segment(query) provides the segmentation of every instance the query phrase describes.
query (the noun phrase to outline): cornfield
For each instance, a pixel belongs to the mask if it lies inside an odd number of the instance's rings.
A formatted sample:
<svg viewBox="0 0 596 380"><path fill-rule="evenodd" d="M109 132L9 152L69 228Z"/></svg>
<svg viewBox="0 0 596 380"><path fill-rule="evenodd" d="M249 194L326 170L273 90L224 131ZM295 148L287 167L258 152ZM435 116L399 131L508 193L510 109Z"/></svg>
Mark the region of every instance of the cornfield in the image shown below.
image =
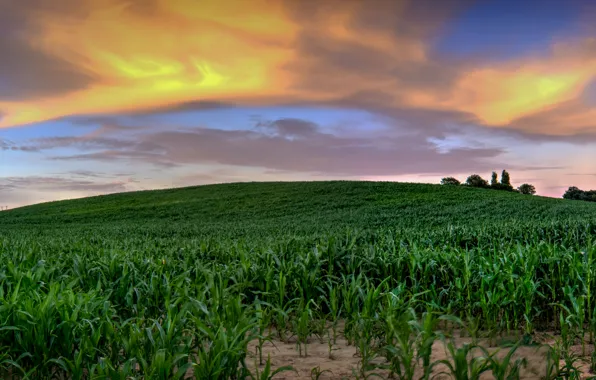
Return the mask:
<svg viewBox="0 0 596 380"><path fill-rule="evenodd" d="M203 228L204 221L172 216L134 219L134 208L108 221L110 212L91 214L76 222L62 220L67 202L53 205L59 210L52 217L50 205L36 220L34 207L4 213L0 225L0 372L6 379L262 379L301 376L316 378L335 377L320 367L299 375L288 363L272 365L271 345L294 344L296 363L311 356L312 345L325 344L330 359L341 344L355 348L358 364L349 370L351 378L428 379L438 377L460 379L513 379L521 377L529 361L518 355L523 346L542 350L539 376L546 379L587 377L595 367L596 301L596 208L563 201L552 204L568 213L564 218L551 218L547 208L534 206L535 214L526 218L507 208L507 201L547 204L549 200L530 200L511 193L496 201L491 190L469 192L477 202L469 202L433 211L449 215L450 224L425 226L408 222L415 214L399 219L400 208L381 217L394 220L384 225L369 222L375 213L358 215L359 205L353 206L350 225L329 222L311 209L295 215L298 222L310 221L309 226L294 225L244 205L219 213L220 219ZM494 202L513 217L483 218L472 211L484 203L489 209ZM86 201L101 204L102 200L81 200L70 205L83 211ZM433 353L437 346L447 354L439 360ZM347 209L329 205L337 210L337 215L345 215ZM433 205L422 205L420 213Z"/></svg>

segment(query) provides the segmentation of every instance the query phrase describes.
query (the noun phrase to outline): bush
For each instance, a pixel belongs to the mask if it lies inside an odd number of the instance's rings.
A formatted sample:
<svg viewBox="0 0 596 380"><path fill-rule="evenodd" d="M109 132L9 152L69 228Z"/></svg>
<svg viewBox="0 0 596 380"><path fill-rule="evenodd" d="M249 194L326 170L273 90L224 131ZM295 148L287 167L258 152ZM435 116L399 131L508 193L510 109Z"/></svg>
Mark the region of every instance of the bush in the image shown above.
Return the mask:
<svg viewBox="0 0 596 380"><path fill-rule="evenodd" d="M459 185L461 184L460 181L453 177L444 177L446 178L442 178L441 183L443 185Z"/></svg>
<svg viewBox="0 0 596 380"><path fill-rule="evenodd" d="M508 186L501 183L496 183L495 185L491 185L491 188L496 190L507 191L512 191L516 190L511 186Z"/></svg>
<svg viewBox="0 0 596 380"><path fill-rule="evenodd" d="M573 186L568 188L568 189L563 196L563 198L573 200L578 200L596 202L596 190L592 190L584 191L574 186Z"/></svg>
<svg viewBox="0 0 596 380"><path fill-rule="evenodd" d="M521 185L517 189L519 193L529 195L534 195L536 192L536 190L534 186L530 184L525 183Z"/></svg>
<svg viewBox="0 0 596 380"><path fill-rule="evenodd" d="M466 183L467 185L472 187L487 188L488 186L488 182L479 175L477 174L472 174L467 178Z"/></svg>

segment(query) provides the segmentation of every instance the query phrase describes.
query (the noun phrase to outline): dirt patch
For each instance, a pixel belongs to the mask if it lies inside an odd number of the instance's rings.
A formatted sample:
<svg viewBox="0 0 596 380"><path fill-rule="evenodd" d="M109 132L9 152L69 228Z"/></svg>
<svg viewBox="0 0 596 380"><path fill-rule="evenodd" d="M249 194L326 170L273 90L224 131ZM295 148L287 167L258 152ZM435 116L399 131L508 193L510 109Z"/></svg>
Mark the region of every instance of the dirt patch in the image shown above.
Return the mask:
<svg viewBox="0 0 596 380"><path fill-rule="evenodd" d="M284 372L277 375L274 379L314 379L312 372L315 367L319 372L326 371L318 379L357 379L361 360L357 353L357 349L352 345L348 345L347 340L342 337L337 339L330 358L327 340L312 339L308 345L308 357L300 356L295 342L284 342L277 340L265 343L263 350L264 361L270 356L273 369L283 366L292 365L297 372ZM527 362L526 367L521 370L521 379L539 379L544 378L546 371L548 347L542 345L533 345L529 346L519 346L512 359L525 358ZM450 359L448 351L442 341L436 341L433 346L431 361ZM583 373L582 378L590 377L589 368L590 357L592 350L591 345L586 345L586 356L582 357L578 363ZM254 341L249 347L248 365L252 371L259 360L256 355L256 344ZM487 348L490 353L497 351L497 357L503 358L511 347L501 346ZM454 337L457 347L472 342L471 338ZM386 370L377 369L369 372L381 375L383 378L387 378L390 373ZM435 367L433 374L437 375L447 368L442 364ZM485 379L493 379L494 377L491 372L486 372L480 378ZM574 353L581 354L582 346L578 345L571 348ZM554 340L544 335L542 343L550 343ZM488 341L482 339L477 342L484 347L488 347ZM422 372L416 374L416 379L421 376ZM472 354L480 356L479 350ZM450 376L440 376L437 378L450 378ZM382 359L375 361L381 364Z"/></svg>

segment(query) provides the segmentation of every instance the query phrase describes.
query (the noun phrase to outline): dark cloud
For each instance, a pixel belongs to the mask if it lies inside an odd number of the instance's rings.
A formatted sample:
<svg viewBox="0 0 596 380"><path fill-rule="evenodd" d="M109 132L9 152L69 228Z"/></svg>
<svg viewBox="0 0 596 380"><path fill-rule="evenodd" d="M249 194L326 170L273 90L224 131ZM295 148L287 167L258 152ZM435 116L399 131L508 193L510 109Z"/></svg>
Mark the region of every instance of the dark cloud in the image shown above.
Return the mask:
<svg viewBox="0 0 596 380"><path fill-rule="evenodd" d="M307 120L292 118L269 120L256 119L255 129L230 131L202 128L166 131L161 128L145 129L138 125L124 126L112 123L82 137L58 137L34 139L19 148L39 152L59 148L71 148L77 153L49 156L53 160L147 163L163 168L196 164L215 164L250 167L260 167L270 170L319 174L329 176L373 176L491 170L496 165L500 155L508 150L507 141L544 142L564 141L573 142L573 136L566 140L559 136L524 133L511 130L488 129L477 126L473 116L463 113L400 108L389 108L378 105L370 105L370 110L388 126L386 130L363 133L335 134L324 131L316 124ZM347 98L341 100L344 104L366 98L366 94L356 94L353 99ZM491 141L491 138L502 138L502 145L487 145L481 141ZM517 165L516 170L535 170L548 168ZM450 144L451 138L465 137L461 143ZM383 97L372 93L371 99ZM584 143L591 136L583 136ZM448 150L441 146L445 141ZM513 165L504 165L513 169ZM142 118L139 123L147 121Z"/></svg>
<svg viewBox="0 0 596 380"><path fill-rule="evenodd" d="M216 169L195 173L178 178L175 182L183 186L190 183L193 184L224 183L228 182L238 182L250 180L250 175L241 169L219 168ZM262 174L271 174L266 172Z"/></svg>
<svg viewBox="0 0 596 380"><path fill-rule="evenodd" d="M144 118L149 118L153 116L165 115L176 112L195 111L222 109L229 109L237 107L236 103L214 101L194 101L171 104L144 109L130 110L112 113L104 115L73 115L52 119L49 121L65 121L80 126L87 127L90 125L99 125L105 129L115 130L116 129L123 130L146 129L146 125L141 126L122 123L122 119L132 118L138 121ZM298 104L298 102L290 101L280 102L280 99L271 99L260 101L239 98L238 104L252 104L256 106L267 104L292 105ZM0 121L2 115L0 111Z"/></svg>
<svg viewBox="0 0 596 380"><path fill-rule="evenodd" d="M387 106L391 96L381 91L370 90L356 92L347 96L329 102L330 106L362 109L381 116L388 118L393 126L405 128L435 137L439 137L451 133L458 133L462 131L483 135L488 139L496 137L507 138L532 143L542 143L557 142L584 145L596 142L596 120L593 127L588 127L583 131L565 135L558 133L557 122L560 123L561 116L571 116L587 110L581 102L574 101L561 104L549 110L540 112L518 119L510 124L498 127L492 126L487 126L473 114L464 112L439 110L411 107L395 107Z"/></svg>
<svg viewBox="0 0 596 380"><path fill-rule="evenodd" d="M563 103L549 110L536 113L516 120L508 125L503 125L499 127L487 126L474 114L456 111L449 111L410 107L391 107L386 105L390 96L381 91L360 91L328 103L332 106L363 109L375 114L388 118L393 126L405 128L435 137L439 137L451 133L467 132L485 136L489 140L496 137L507 138L532 143L548 143L557 142L584 145L596 142L596 121L593 127L586 127L583 131L577 130L572 134L561 134L557 125L562 117L575 115L586 111L585 105L576 101Z"/></svg>
<svg viewBox="0 0 596 380"><path fill-rule="evenodd" d="M327 19L328 16L342 9L350 9L353 16L349 21L349 26L358 30L369 30L388 31L395 35L402 35L419 38L427 38L433 35L457 12L465 9L478 0L444 0L439 2L434 0L330 0L323 2L316 0L304 0L300 1L284 0L285 8L289 16L301 25L305 25L305 29Z"/></svg>
<svg viewBox="0 0 596 380"><path fill-rule="evenodd" d="M76 2L69 1L43 2L39 0L20 0L16 1L0 1L0 100L16 101L33 99L51 95L62 94L85 88L93 82L93 77L88 73L58 57L51 56L32 46L29 41L32 34L38 32L35 24L31 23L29 17L31 13L39 12L43 8L48 10L61 11L76 9L76 7L66 8Z"/></svg>
<svg viewBox="0 0 596 380"><path fill-rule="evenodd" d="M566 176L596 176L596 173L567 173Z"/></svg>
<svg viewBox="0 0 596 380"><path fill-rule="evenodd" d="M166 105L155 107L151 109L139 110L118 113L119 116L138 116L174 112L221 109L236 108L236 103L225 102L214 100L203 100L201 101L196 101L184 102L172 105Z"/></svg>
<svg viewBox="0 0 596 380"><path fill-rule="evenodd" d="M29 140L28 145L24 145L17 147L19 150L36 151L40 151L68 147L77 147L81 149L104 149L108 148L117 149L121 149L133 146L135 142L122 139L97 136L84 136L82 137L56 137L40 138Z"/></svg>
<svg viewBox="0 0 596 380"><path fill-rule="evenodd" d="M78 180L61 177L31 176L25 177L5 177L0 180L0 189L14 191L40 191L45 192L66 191L89 192L100 192L104 193L111 192L121 192L126 190L126 182L121 181L107 182L97 182L86 180Z"/></svg>
<svg viewBox="0 0 596 380"><path fill-rule="evenodd" d="M508 128L486 127L474 122L468 123L451 118L451 123L446 121L450 119L445 117L446 126L443 128L437 125L433 127L435 134L444 136L452 133L456 135L463 134L470 136L476 136L478 141L492 141L496 139L503 139L513 143L539 144L546 143L561 143L579 145L595 144L596 140L596 129L585 132L566 135L548 133L548 131L541 132L535 131L528 132L512 128Z"/></svg>
<svg viewBox="0 0 596 380"><path fill-rule="evenodd" d="M49 158L53 160L88 161L113 162L129 162L134 161L147 163L162 167L172 167L179 166L179 164L170 160L163 154L158 154L142 150L127 149L129 150L104 150L92 153L86 153L63 156L54 156Z"/></svg>
<svg viewBox="0 0 596 380"><path fill-rule="evenodd" d="M5 36L0 36L0 85L0 100L8 100L12 101L27 100L51 95L62 94L85 88L93 81L92 77L80 71L74 66L69 63L34 50L18 39Z"/></svg>
<svg viewBox="0 0 596 380"><path fill-rule="evenodd" d="M430 58L425 48L456 13L471 5L475 1L383 0L359 1L298 1L287 0L287 12L301 27L296 43L299 59L288 64L286 69L300 78L293 85L298 89L334 92L353 87L353 82L378 88L379 83L393 89L392 101L396 100L395 89L406 92L408 88L425 89L449 88L458 78L464 67L464 62L452 60L446 57L439 59L421 59L425 55ZM329 32L327 20L330 15L336 14L343 9L351 9L351 17L345 22L351 36ZM371 42L379 41L379 35L387 42L379 46Z"/></svg>
<svg viewBox="0 0 596 380"><path fill-rule="evenodd" d="M403 136L342 137L322 132L311 122L295 119L281 119L260 124L279 133L273 134L257 129L253 131L229 131L199 128L189 131L166 131L138 135L135 144L113 144L114 149L106 149L95 152L53 157L59 160L136 161L148 162L158 165L215 164L258 167L275 170L352 176L377 175L393 175L443 171L454 172L465 170L485 170L495 164L487 161L496 158L503 151L496 148L471 149L467 148L453 149L445 153L440 153L424 134L414 134Z"/></svg>
<svg viewBox="0 0 596 380"><path fill-rule="evenodd" d="M45 151L60 148L73 148L86 151L93 150L102 149L115 150L134 149L146 152L160 152L161 148L157 145L142 141L137 141L132 138L122 138L121 132L133 130L138 132L144 129L134 126L122 126L115 124L110 124L101 126L93 132L82 136L67 136L36 138L28 140L25 144L18 146L13 143L11 149L35 152Z"/></svg>
<svg viewBox="0 0 596 380"><path fill-rule="evenodd" d="M517 137L521 140L525 140L529 142L542 143L551 143L555 142L579 145L593 144L596 140L596 128L594 128L592 132L578 133L570 135L557 135L526 132L517 130L499 131L503 135L507 135L513 137Z"/></svg>
<svg viewBox="0 0 596 380"><path fill-rule="evenodd" d="M256 124L257 129L263 130L267 132L272 132L273 134L289 138L303 138L312 136L317 133L318 127L315 123L295 118L284 118L273 121L260 121Z"/></svg>
<svg viewBox="0 0 596 380"><path fill-rule="evenodd" d="M596 141L596 121L593 116L596 116L595 108L589 105L584 101L579 99L563 102L549 108L517 119L502 128L507 129L526 136L550 136L547 138L577 143L593 142ZM573 133L561 136L561 132L565 133L567 129Z"/></svg>
<svg viewBox="0 0 596 380"><path fill-rule="evenodd" d="M12 141L5 139L0 139L0 150L3 151L17 151L34 152L38 150L34 147L26 146L19 146Z"/></svg>
<svg viewBox="0 0 596 380"><path fill-rule="evenodd" d="M4 139L0 139L0 150L9 150L13 145L14 147L14 143L8 140Z"/></svg>
<svg viewBox="0 0 596 380"><path fill-rule="evenodd" d="M322 36L316 31L304 31L298 40L297 46L301 59L287 64L286 70L295 74L300 79L294 82L293 88L300 90L330 92L343 92L354 87L352 83L357 83L367 87L377 88L381 87L391 89L392 93L389 99L393 103L404 100L399 98L404 95L408 89L436 91L443 88L445 92L458 80L465 67L462 63L446 58L440 61L430 60L422 62L406 58L400 59L390 52L384 49L368 45L364 40L360 42L342 40L332 36ZM395 42L395 46L399 46L399 42Z"/></svg>
<svg viewBox="0 0 596 380"><path fill-rule="evenodd" d="M131 177L135 174L131 173L108 173L95 171L85 170L75 170L65 173L61 173L77 177L101 178L109 178L111 179L121 177Z"/></svg>

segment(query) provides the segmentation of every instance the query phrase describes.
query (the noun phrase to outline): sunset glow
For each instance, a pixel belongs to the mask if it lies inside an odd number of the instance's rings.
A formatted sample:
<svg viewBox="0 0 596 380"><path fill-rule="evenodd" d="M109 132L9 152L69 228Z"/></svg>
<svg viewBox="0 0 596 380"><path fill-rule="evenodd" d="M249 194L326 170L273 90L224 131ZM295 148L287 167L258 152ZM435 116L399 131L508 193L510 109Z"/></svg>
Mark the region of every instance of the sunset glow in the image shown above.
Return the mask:
<svg viewBox="0 0 596 380"><path fill-rule="evenodd" d="M511 155L517 144L532 144L516 138L515 132L527 135L543 134L542 139L551 143L558 138L571 150L575 135L596 133L596 55L596 37L581 17L589 11L584 5L562 9L553 3L538 10L529 5L518 10L520 16L509 22L511 2L478 4L463 1L443 6L404 0L301 2L266 0L145 0L59 0L51 3L31 0L0 5L0 13L12 15L4 23L8 36L0 47L8 52L0 63L0 124L6 152L28 156L65 165L68 161L55 158L56 153L71 155L110 153L111 160L89 162L102 167L115 162L141 159L139 172L144 172L162 158L170 165L233 165L238 171L244 167L290 171L296 179L314 175L359 177L395 176L400 174L330 169L320 173L313 156L313 168L272 166L262 159L239 161L222 157L172 158L163 140L149 153L121 153L125 144L82 146L70 144L40 148L34 131L44 138L74 134L75 141L81 132L66 125L72 117L96 119L86 127L99 129L102 137L118 140L127 129L113 129L123 122L117 118L138 115L144 119L127 120L128 132L164 128L161 132L194 127L222 130L254 131L254 125L267 114L273 123L282 114L316 124L321 132L337 136L339 146L351 145L338 130L348 130L364 139L357 146L370 146L406 127L421 136L420 145L435 137L429 129L447 125L478 129L478 136L497 133L499 137L476 145L495 150L479 154L478 165L460 171L489 169L484 154L496 165L513 166L498 151ZM366 123L350 127L339 110L368 112L372 117L389 117L380 136L367 132ZM245 121L220 125L229 107ZM497 18L486 27L476 19L484 14ZM503 133L513 133L508 147L501 146ZM457 149L470 149L473 139L467 138ZM329 116L311 117L316 110L329 110ZM316 145L291 148L306 153ZM5 168L5 176L13 176L16 169ZM535 16L537 21L523 21L526 14ZM561 158L562 166L574 165ZM300 107L300 113L285 112ZM254 134L249 140L266 136Z"/></svg>

